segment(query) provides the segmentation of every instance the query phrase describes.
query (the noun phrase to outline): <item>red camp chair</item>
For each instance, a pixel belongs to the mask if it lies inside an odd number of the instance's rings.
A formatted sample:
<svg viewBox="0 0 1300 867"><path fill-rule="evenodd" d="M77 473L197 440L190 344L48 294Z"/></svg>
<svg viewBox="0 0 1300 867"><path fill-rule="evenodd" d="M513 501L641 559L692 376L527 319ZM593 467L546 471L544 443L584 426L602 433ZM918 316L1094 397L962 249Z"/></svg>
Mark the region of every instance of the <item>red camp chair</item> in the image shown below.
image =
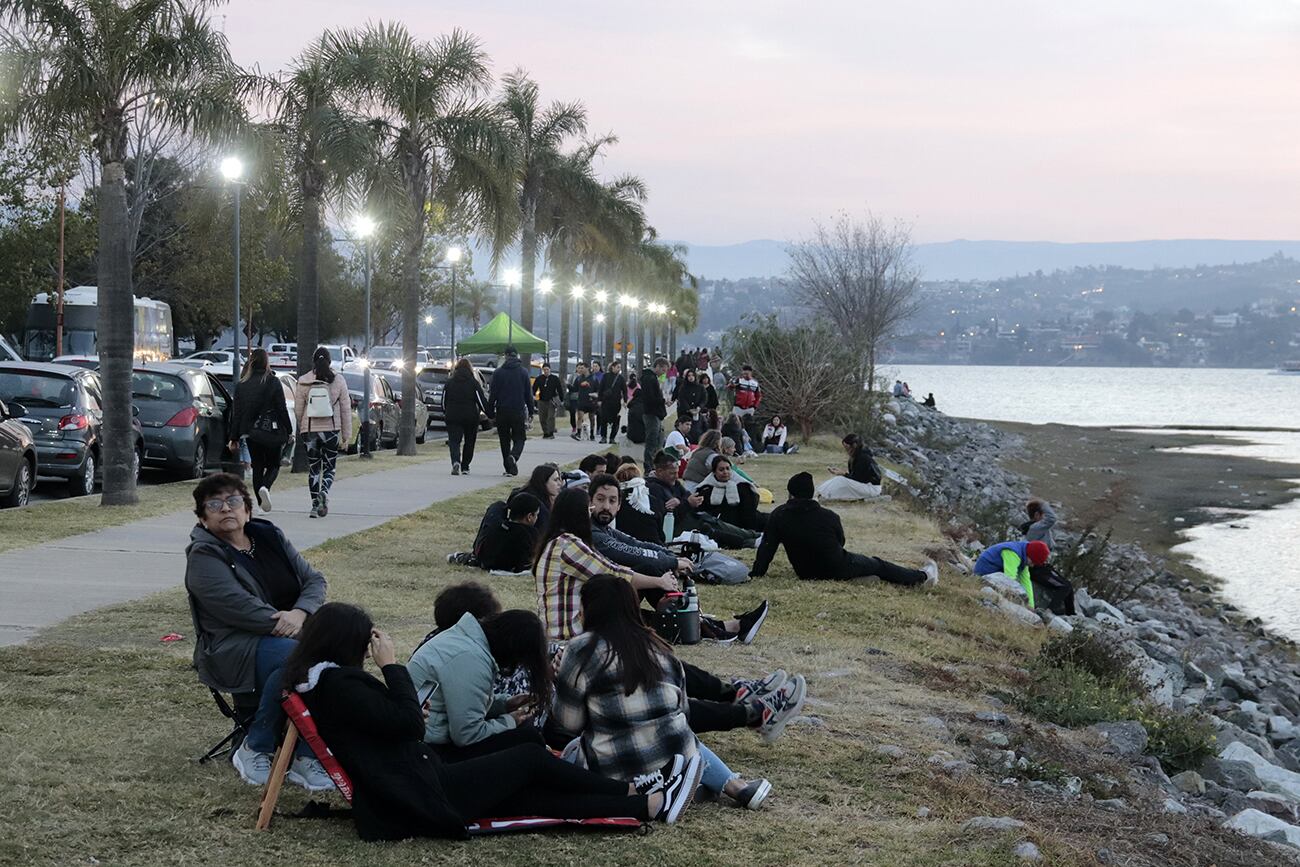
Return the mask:
<svg viewBox="0 0 1300 867"><path fill-rule="evenodd" d="M264 790L255 826L256 830L268 830L299 735L306 741L342 796L350 803L352 799L353 787L351 780L321 737L309 710L298 693L285 693L282 702L288 721L285 735L274 756L271 773ZM483 818L467 823L466 830L472 836L518 831L529 831L563 826L605 830L635 831L642 827L642 821L630 817L575 819L530 816L525 817Z"/></svg>

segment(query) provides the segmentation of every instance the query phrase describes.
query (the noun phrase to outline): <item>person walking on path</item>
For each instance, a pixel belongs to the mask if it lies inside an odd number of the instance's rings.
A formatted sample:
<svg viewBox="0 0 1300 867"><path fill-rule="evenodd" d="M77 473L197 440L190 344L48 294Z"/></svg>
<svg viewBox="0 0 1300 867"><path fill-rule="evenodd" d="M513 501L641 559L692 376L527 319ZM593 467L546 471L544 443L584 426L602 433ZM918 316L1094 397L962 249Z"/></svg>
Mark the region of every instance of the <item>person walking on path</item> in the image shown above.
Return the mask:
<svg viewBox="0 0 1300 867"><path fill-rule="evenodd" d="M533 392L539 415L543 439L553 439L555 435L555 412L562 405L563 387L559 377L553 373L549 364L543 364L540 374L533 384Z"/></svg>
<svg viewBox="0 0 1300 867"><path fill-rule="evenodd" d="M506 361L493 373L487 409L488 416L495 419L502 455L504 475L513 476L519 475L517 463L524 450L528 423L536 411L532 387L527 372L521 365L516 348L510 344L505 351Z"/></svg>
<svg viewBox="0 0 1300 867"><path fill-rule="evenodd" d="M270 493L279 472L283 450L291 435L292 428L282 385L277 376L270 370L267 352L259 347L252 351L236 392L232 409L230 450L236 453L240 439L246 439L251 462L253 490L262 511L269 512L272 507Z"/></svg>
<svg viewBox="0 0 1300 867"><path fill-rule="evenodd" d="M666 400L659 379L668 370L668 362L664 357L657 357L651 367L644 368L640 376L641 411L644 423L644 442L643 463L647 472L652 471L654 455L663 448L664 436L662 424L667 414Z"/></svg>
<svg viewBox="0 0 1300 867"><path fill-rule="evenodd" d="M593 441L596 437L596 419L595 415L597 384L589 373L585 363L579 362L576 367L575 374L568 386L568 390L573 401L575 415L572 425L571 438L575 440L583 439L584 427L589 421L588 434Z"/></svg>
<svg viewBox="0 0 1300 867"><path fill-rule="evenodd" d="M470 360L462 357L456 364L443 392L444 411L450 455L452 475L468 474L472 463L481 416L487 416L487 399L475 375Z"/></svg>
<svg viewBox="0 0 1300 867"><path fill-rule="evenodd" d="M622 375L620 362L616 360L610 363L608 372L602 377L598 394L598 419L599 443L614 443L619 432L621 411L626 391L626 378Z"/></svg>
<svg viewBox="0 0 1300 867"><path fill-rule="evenodd" d="M814 498L815 491L812 474L801 472L791 477L786 485L790 500L774 509L769 516L750 575L757 578L765 575L779 546L783 544L796 576L802 580L848 580L861 577L875 576L885 581L905 586L935 586L938 580L938 567L929 559L921 569L910 569L881 559L845 551L846 538L839 515L819 504Z"/></svg>
<svg viewBox="0 0 1300 867"><path fill-rule="evenodd" d="M329 350L319 346L313 355L313 369L298 378L295 403L298 426L308 457L308 483L312 501L311 518L324 517L328 514L328 497L333 484L340 445L350 442L352 431L351 401L346 381L332 370Z"/></svg>

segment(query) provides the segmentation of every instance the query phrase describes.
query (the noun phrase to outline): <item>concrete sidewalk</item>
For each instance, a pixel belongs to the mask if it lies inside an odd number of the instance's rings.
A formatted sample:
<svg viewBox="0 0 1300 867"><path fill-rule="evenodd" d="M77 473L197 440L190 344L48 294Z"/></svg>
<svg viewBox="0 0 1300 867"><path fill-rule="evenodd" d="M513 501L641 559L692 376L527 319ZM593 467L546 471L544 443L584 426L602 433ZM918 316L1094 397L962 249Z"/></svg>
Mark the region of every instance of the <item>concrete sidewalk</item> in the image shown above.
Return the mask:
<svg viewBox="0 0 1300 867"><path fill-rule="evenodd" d="M182 584L185 570L184 550L196 517L187 510L4 553L0 576L0 645L24 643L40 628L94 608L129 601ZM310 504L305 475L282 474L273 493L272 519L301 551L326 541L373 527L455 496L504 482L496 436L480 437L473 475L451 476L448 457L413 459L409 466L339 480L333 485L328 518L311 520L307 514ZM562 436L552 440L529 437L516 484L522 484L535 466L544 462L568 463L607 447Z"/></svg>

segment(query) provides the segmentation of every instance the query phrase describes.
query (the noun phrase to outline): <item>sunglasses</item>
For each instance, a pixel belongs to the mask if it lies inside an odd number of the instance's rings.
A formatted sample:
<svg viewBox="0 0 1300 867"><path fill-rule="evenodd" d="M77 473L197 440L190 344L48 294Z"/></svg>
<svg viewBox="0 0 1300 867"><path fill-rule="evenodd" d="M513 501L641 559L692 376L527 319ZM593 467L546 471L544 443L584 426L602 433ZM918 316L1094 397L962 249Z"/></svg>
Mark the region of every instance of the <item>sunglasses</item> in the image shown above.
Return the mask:
<svg viewBox="0 0 1300 867"><path fill-rule="evenodd" d="M207 500L203 503L205 510L209 513L220 513L226 506L233 511L237 511L245 506L248 501L246 497L237 494L222 498L215 498Z"/></svg>

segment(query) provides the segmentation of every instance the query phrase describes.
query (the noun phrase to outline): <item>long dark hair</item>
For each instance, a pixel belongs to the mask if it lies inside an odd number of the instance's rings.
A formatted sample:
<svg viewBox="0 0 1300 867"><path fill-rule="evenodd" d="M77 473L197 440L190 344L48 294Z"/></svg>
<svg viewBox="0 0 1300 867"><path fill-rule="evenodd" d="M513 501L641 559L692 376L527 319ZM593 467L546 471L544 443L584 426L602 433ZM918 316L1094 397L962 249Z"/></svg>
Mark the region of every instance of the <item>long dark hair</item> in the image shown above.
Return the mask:
<svg viewBox="0 0 1300 867"><path fill-rule="evenodd" d="M518 490L532 493L549 506L551 501L546 486L552 476L559 473L559 467L553 463L543 463L534 468L527 482Z"/></svg>
<svg viewBox="0 0 1300 867"><path fill-rule="evenodd" d="M463 357L455 363L450 379L459 381L464 380L474 380L474 375L473 368L469 359Z"/></svg>
<svg viewBox="0 0 1300 867"><path fill-rule="evenodd" d="M269 375L269 358L265 349L258 347L251 351L248 362L241 377L240 382L246 382L253 378L263 379Z"/></svg>
<svg viewBox="0 0 1300 867"><path fill-rule="evenodd" d="M526 672L532 698L539 708L549 707L551 695L551 666L548 659L545 629L536 613L524 610L507 610L482 619L480 623L488 642L490 652L502 672L509 673L521 668Z"/></svg>
<svg viewBox="0 0 1300 867"><path fill-rule="evenodd" d="M622 664L624 693L630 697L638 688L650 688L664 679L660 655L671 655L671 651L664 641L644 624L640 614L638 595L630 583L620 577L606 574L596 576L583 583L580 593L584 630L604 642L609 651L601 667L609 666L616 659ZM587 646L587 654L594 654L595 641Z"/></svg>
<svg viewBox="0 0 1300 867"><path fill-rule="evenodd" d="M862 449L863 445L859 436L855 433L849 433L844 436L842 440L842 444L850 447L849 457L852 459L856 457Z"/></svg>
<svg viewBox="0 0 1300 867"><path fill-rule="evenodd" d="M588 492L578 488L568 488L561 491L552 505L547 525L539 540L534 556L533 567L536 572L543 551L548 543L563 533L569 533L579 538L588 545L592 544L591 524Z"/></svg>
<svg viewBox="0 0 1300 867"><path fill-rule="evenodd" d="M333 383L335 376L331 366L331 357L329 351L323 347L318 347L313 354L312 361L313 371L317 380L327 383Z"/></svg>
<svg viewBox="0 0 1300 867"><path fill-rule="evenodd" d="M298 636L296 646L282 667L281 682L286 690L292 690L297 684L305 682L310 667L322 662L331 662L343 667L362 667L370 640L374 623L365 610L353 605L337 602L331 602L323 605L307 618Z"/></svg>

